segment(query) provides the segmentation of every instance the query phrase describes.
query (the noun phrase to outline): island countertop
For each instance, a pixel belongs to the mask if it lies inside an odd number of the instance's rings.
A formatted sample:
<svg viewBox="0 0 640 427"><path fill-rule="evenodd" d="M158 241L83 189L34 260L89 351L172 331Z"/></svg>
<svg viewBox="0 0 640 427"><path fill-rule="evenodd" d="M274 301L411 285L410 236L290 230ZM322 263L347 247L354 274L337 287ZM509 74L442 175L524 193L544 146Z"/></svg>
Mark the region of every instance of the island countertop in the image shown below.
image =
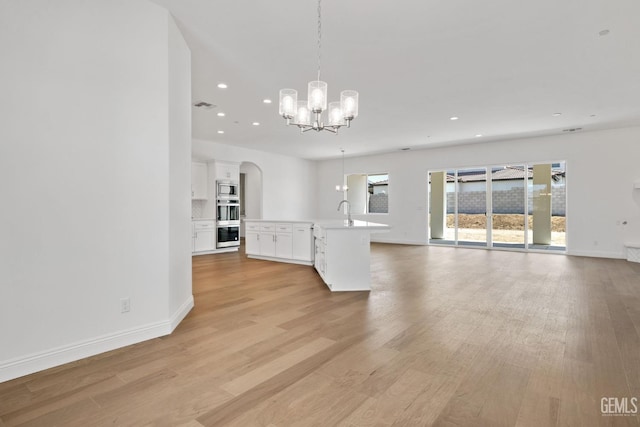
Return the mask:
<svg viewBox="0 0 640 427"><path fill-rule="evenodd" d="M314 222L314 224L325 229L332 229L355 230L387 230L391 227L385 224L371 222L367 221L355 220L353 221L353 225L349 225L347 220L319 220Z"/></svg>
<svg viewBox="0 0 640 427"><path fill-rule="evenodd" d="M330 219L290 220L260 219L243 219L243 222L270 223L287 223L298 224L302 223L307 224L313 224L326 229L362 230L378 230L382 231L390 229L390 226L385 224L359 220L355 220L353 225L349 226L347 220Z"/></svg>

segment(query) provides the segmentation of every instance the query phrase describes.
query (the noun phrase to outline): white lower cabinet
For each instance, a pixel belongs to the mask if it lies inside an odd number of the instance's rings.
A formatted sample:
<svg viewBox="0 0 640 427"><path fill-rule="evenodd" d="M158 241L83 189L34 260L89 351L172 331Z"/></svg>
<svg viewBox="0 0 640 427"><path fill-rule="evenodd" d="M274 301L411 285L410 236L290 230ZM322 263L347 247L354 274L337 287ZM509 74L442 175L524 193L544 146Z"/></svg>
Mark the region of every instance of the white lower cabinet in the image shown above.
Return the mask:
<svg viewBox="0 0 640 427"><path fill-rule="evenodd" d="M311 224L294 224L292 234L292 259L301 260L309 261L314 259L313 237Z"/></svg>
<svg viewBox="0 0 640 427"><path fill-rule="evenodd" d="M193 232L193 253L212 251L216 249L215 240L215 222L207 220L205 221L196 221L192 222Z"/></svg>
<svg viewBox="0 0 640 427"><path fill-rule="evenodd" d="M293 259L292 240L292 223L276 223L275 226L275 256L278 258Z"/></svg>
<svg viewBox="0 0 640 427"><path fill-rule="evenodd" d="M260 239L259 226L246 224L245 227L245 251L247 255L252 254L259 255L260 251Z"/></svg>
<svg viewBox="0 0 640 427"><path fill-rule="evenodd" d="M316 223L314 227L315 247L315 258L314 267L330 290L335 291L370 291L370 233L368 229L344 228L330 228L326 229Z"/></svg>
<svg viewBox="0 0 640 427"><path fill-rule="evenodd" d="M313 260L312 241L312 223L293 224L289 222L253 222L247 221L245 224L245 251L248 256L254 258L260 258L278 261L312 265Z"/></svg>

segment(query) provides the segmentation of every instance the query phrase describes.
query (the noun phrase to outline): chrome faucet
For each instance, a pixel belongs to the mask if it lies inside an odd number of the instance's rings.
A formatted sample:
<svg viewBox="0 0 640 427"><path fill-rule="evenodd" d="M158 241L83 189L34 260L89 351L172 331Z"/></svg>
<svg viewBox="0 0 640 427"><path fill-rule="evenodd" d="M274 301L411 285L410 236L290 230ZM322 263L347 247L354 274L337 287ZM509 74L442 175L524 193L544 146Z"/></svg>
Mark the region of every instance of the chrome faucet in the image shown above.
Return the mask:
<svg viewBox="0 0 640 427"><path fill-rule="evenodd" d="M352 218L351 219L350 202L347 200L342 200L339 204L337 209L339 212L342 206L342 205L346 203L347 205L348 225L349 226L353 226L354 224L354 222Z"/></svg>

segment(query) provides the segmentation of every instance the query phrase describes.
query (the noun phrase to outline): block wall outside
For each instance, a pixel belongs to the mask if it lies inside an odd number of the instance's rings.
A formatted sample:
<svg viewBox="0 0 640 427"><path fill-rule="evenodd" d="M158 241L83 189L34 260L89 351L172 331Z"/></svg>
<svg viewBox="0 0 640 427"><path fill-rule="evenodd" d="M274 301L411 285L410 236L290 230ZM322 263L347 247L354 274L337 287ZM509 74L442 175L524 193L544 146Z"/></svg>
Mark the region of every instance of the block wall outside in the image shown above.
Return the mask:
<svg viewBox="0 0 640 427"><path fill-rule="evenodd" d="M384 193L374 194L370 195L369 200L369 213L388 213L388 195Z"/></svg>
<svg viewBox="0 0 640 427"><path fill-rule="evenodd" d="M502 214L524 214L524 209L523 190L520 188L515 188L508 190L494 192L492 201L493 207L493 213ZM486 193L483 191L458 192L458 212L466 214L484 214L486 211ZM565 216L566 212L566 187L552 187L552 216ZM450 192L447 195L447 214L454 214L454 193ZM533 198L530 192L528 199L528 204L529 212L533 211Z"/></svg>

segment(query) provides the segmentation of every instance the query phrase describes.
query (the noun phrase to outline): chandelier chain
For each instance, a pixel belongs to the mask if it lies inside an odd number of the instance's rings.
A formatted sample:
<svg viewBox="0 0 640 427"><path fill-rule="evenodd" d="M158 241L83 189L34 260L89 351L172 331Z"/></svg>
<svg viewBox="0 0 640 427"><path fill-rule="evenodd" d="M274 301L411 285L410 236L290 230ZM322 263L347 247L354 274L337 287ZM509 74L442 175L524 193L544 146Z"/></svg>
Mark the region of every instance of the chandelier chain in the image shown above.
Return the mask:
<svg viewBox="0 0 640 427"><path fill-rule="evenodd" d="M317 15L318 13L318 24L317 28L318 36L318 40L317 44L318 48L318 61L317 80L320 81L321 56L321 34L322 30L321 23L321 0L318 0Z"/></svg>

